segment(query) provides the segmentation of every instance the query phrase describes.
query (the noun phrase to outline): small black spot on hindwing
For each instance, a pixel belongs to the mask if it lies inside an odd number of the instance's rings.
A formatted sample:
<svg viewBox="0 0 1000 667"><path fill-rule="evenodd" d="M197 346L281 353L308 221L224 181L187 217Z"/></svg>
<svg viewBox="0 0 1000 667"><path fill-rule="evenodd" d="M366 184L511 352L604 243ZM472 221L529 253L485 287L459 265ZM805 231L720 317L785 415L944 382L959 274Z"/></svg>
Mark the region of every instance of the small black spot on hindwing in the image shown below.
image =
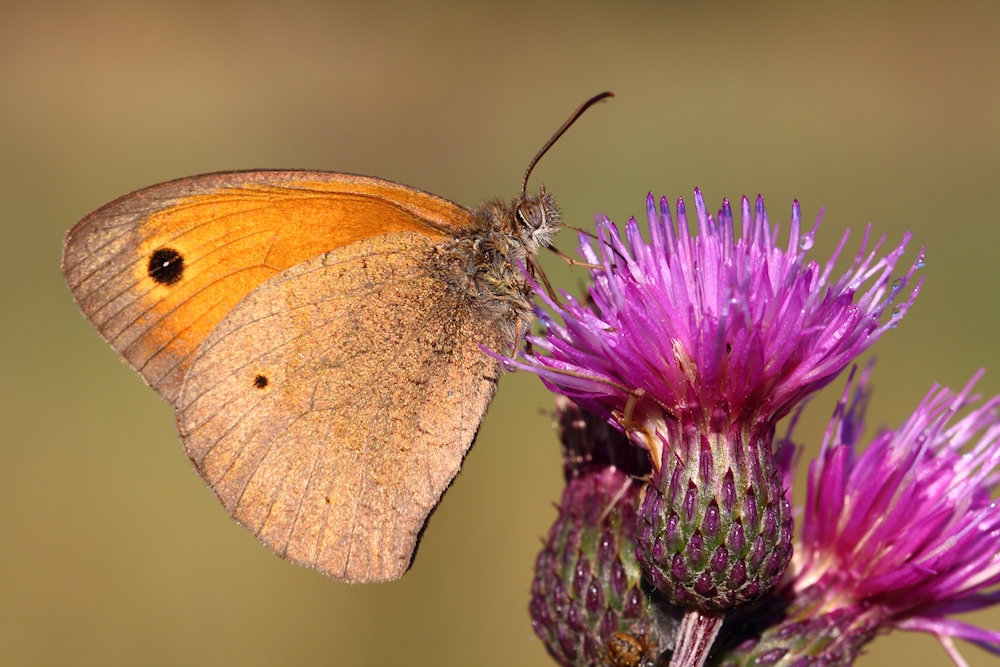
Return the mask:
<svg viewBox="0 0 1000 667"><path fill-rule="evenodd" d="M184 261L182 255L177 251L171 248L161 248L151 254L148 266L148 274L155 282L165 285L173 285L182 279L184 270Z"/></svg>
<svg viewBox="0 0 1000 667"><path fill-rule="evenodd" d="M256 388L261 389L267 387L269 382L266 376L262 375L257 375L254 379L253 383Z"/></svg>

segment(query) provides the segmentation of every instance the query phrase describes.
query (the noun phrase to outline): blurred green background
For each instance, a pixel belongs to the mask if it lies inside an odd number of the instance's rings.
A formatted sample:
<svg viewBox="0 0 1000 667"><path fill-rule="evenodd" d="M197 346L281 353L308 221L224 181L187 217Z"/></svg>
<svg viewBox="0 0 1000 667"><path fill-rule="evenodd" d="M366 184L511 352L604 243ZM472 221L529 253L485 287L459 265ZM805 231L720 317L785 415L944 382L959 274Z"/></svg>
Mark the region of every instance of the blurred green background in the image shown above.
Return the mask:
<svg viewBox="0 0 1000 667"><path fill-rule="evenodd" d="M764 193L773 220L784 221L796 196L810 220L824 204L828 210L813 256L824 260L844 228L872 223L894 244L907 228L928 248L925 290L903 323L880 341L870 424L898 425L934 381L960 386L981 365L992 370L979 385L984 393L1000 392L999 310L1000 242L996 197L1000 184L1000 7L998 3L582 3L36 2L0 4L0 507L0 665L552 665L531 629L526 609L534 557L562 488L557 444L546 415L552 400L534 376L506 376L462 473L431 522L412 572L391 585L347 586L279 560L230 519L190 468L174 433L171 409L118 359L76 310L59 272L61 236L77 219L120 194L167 179L215 170L292 167L371 174L408 184L472 207L487 197L515 195L525 164L571 110L593 93L610 89L617 98L590 111L541 162L533 178L557 195L569 223L586 226L602 210L618 222L643 212L645 192L687 197L698 185L714 207L725 197ZM948 665L946 655L926 636L897 633L876 641L859 665ZM815 449L843 381L814 399L797 434ZM585 277L548 255L541 259L556 282L574 291ZM962 646L972 666L996 663L976 647ZM1000 613L983 612L971 620L996 629ZM568 233L557 244L569 251L575 240Z"/></svg>

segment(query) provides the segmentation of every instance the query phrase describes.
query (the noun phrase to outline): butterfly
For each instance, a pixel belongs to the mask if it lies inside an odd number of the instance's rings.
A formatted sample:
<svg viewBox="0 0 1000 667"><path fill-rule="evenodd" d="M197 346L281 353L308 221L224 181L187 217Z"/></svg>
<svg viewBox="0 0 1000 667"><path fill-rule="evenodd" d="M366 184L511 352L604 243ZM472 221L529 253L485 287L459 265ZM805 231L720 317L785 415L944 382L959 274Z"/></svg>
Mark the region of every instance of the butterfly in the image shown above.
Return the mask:
<svg viewBox="0 0 1000 667"><path fill-rule="evenodd" d="M605 92L587 101L570 117L529 164L519 196L469 209L417 189L380 179L335 172L266 170L205 174L155 185L118 198L82 219L65 236L62 268L77 305L101 335L176 411L176 426L190 461L229 513L276 554L344 582L395 580L407 571L428 517L459 470L494 394L502 363L484 351L515 352L532 321L533 291L527 276L540 272L535 256L561 227L558 209L549 193L527 194L527 179L538 160L587 107L612 95Z"/></svg>

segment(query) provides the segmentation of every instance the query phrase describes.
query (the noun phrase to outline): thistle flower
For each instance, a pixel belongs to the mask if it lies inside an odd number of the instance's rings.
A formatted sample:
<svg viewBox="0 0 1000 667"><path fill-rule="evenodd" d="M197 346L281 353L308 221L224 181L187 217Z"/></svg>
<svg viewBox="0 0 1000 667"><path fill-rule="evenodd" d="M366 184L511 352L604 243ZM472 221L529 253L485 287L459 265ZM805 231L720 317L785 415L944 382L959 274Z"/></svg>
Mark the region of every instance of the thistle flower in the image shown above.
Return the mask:
<svg viewBox="0 0 1000 667"><path fill-rule="evenodd" d="M742 199L742 235L737 237L728 200L715 217L708 214L700 191L695 191L698 235L690 236L683 201L678 201L676 227L664 197L658 211L651 193L646 201L651 242L645 243L633 218L626 227L624 241L607 217L598 221L597 250L582 236L582 254L592 265L591 308L565 295L567 305L547 302L558 318L539 313L548 334L531 342L548 353L510 364L537 373L552 390L566 395L628 433L634 443L647 450L653 467L652 480L639 514L637 556L650 580L672 603L714 613L754 599L777 582L791 554L792 519L772 445L775 422L809 394L822 387L906 313L920 286L883 323L879 320L922 262L919 258L907 274L893 281L891 275L910 237L885 256L877 257L884 238L866 255L870 226L854 263L836 282L829 280L848 233L824 267L804 260L819 224L802 234L799 204L794 202L787 250L777 247L778 227L771 227L760 196L752 213L748 199Z"/></svg>
<svg viewBox="0 0 1000 667"><path fill-rule="evenodd" d="M648 473L649 464L620 433L560 396L556 399L567 483L557 518L537 559L530 611L535 632L543 640L550 654L564 667L611 665L615 667L666 665L660 658L672 647L680 610L668 607L642 584L640 567L635 559L634 535L635 517L641 485L633 476Z"/></svg>
<svg viewBox="0 0 1000 667"><path fill-rule="evenodd" d="M783 607L784 620L726 655L724 665L850 665L877 632L895 628L934 634L959 667L966 665L951 641L959 637L1000 655L1000 634L949 618L950 614L973 610L1000 603L1000 508L990 497L1000 485L1000 396L994 397L958 420L955 414L975 399L969 395L978 375L959 393L934 386L910 418L898 430L879 433L861 454L856 450L870 393L865 372L848 408L847 391L834 416L817 459L811 463L803 525L789 573L769 607Z"/></svg>

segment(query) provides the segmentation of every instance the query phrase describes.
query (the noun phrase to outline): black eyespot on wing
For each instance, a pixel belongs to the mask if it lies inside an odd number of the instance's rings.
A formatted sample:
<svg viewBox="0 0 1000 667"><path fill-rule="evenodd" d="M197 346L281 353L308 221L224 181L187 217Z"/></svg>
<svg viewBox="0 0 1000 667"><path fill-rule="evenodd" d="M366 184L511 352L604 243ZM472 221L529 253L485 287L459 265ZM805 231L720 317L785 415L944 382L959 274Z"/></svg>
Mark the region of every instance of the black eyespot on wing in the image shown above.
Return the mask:
<svg viewBox="0 0 1000 667"><path fill-rule="evenodd" d="M256 388L261 389L267 387L269 382L266 376L262 375L257 375L254 379L253 383Z"/></svg>
<svg viewBox="0 0 1000 667"><path fill-rule="evenodd" d="M148 266L148 274L155 282L165 285L173 285L182 279L184 270L184 261L182 255L177 251L171 248L161 248L151 254Z"/></svg>

